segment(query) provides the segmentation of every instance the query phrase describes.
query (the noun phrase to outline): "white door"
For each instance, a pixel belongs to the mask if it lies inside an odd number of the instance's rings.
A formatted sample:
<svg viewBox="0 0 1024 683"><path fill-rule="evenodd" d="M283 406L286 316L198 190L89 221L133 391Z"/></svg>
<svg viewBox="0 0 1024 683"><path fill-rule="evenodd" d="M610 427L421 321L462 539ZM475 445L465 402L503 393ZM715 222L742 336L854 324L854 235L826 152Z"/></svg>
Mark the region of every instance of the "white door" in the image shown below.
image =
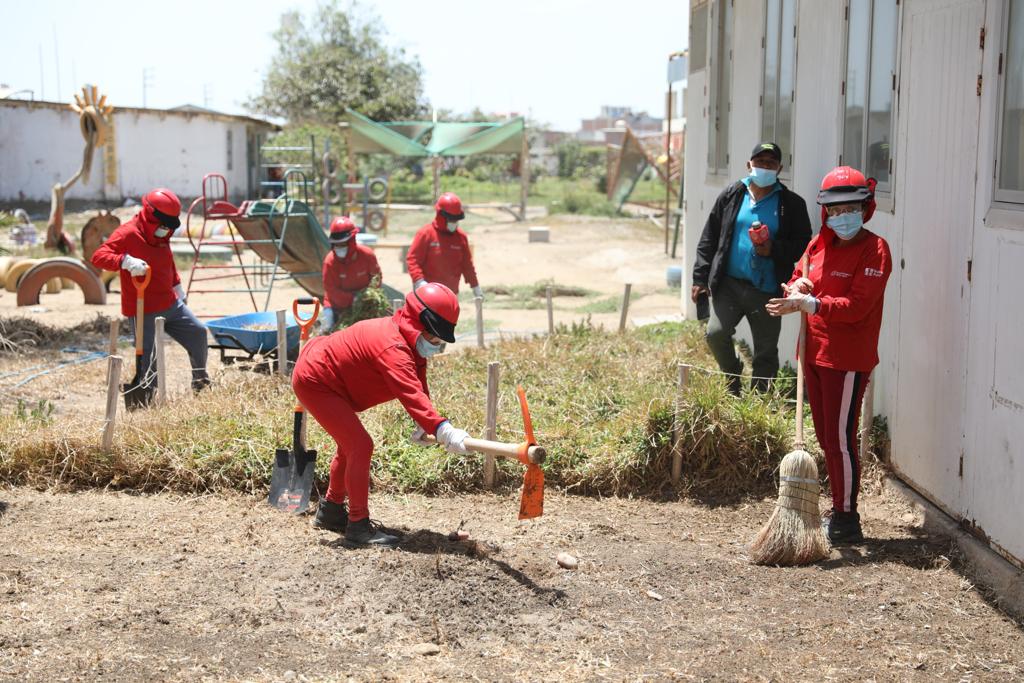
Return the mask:
<svg viewBox="0 0 1024 683"><path fill-rule="evenodd" d="M896 161L899 175L896 198L899 234L893 248L894 269L899 271L899 340L896 400L892 429L892 457L897 469L926 494L954 514L962 514L971 503L965 499L964 472L972 464L962 461L970 293L966 268L971 253L980 97L976 88L982 60L980 33L984 16L984 0L904 0L899 106L900 130Z"/></svg>

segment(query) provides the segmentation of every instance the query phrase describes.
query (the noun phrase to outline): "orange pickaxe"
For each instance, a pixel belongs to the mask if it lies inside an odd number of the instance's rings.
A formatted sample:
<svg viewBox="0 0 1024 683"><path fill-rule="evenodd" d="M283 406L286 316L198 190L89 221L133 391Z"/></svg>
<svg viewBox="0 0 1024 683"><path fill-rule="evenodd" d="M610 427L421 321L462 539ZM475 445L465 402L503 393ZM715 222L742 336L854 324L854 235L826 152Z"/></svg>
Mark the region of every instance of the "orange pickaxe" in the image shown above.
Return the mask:
<svg viewBox="0 0 1024 683"><path fill-rule="evenodd" d="M517 390L524 423L525 442L515 444L472 438L467 438L464 443L466 448L475 452L518 461L526 465L520 508L519 519L529 519L541 516L543 512L544 475L541 465L546 457L546 450L537 444L534 437L531 420L524 390L520 385ZM437 438L432 435L425 435L419 440L426 444L437 444Z"/></svg>

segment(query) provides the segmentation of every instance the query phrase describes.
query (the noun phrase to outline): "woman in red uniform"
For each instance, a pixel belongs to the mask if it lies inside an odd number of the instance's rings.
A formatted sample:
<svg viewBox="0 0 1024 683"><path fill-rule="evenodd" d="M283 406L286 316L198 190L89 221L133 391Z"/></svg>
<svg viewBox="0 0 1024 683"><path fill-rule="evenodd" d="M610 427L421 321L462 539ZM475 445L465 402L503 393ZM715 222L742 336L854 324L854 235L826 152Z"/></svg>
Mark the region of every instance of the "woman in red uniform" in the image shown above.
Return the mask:
<svg viewBox="0 0 1024 683"><path fill-rule="evenodd" d="M358 244L355 237L359 230L349 216L334 218L330 227L329 240L332 248L325 258L322 270L324 293L323 309L321 315L321 331L325 334L330 333L340 315L354 304L356 297L370 285L374 276L381 276L381 270L375 254L370 248Z"/></svg>
<svg viewBox="0 0 1024 683"><path fill-rule="evenodd" d="M891 271L891 254L886 240L863 227L875 212L874 179L866 179L861 172L849 167L837 167L824 177L818 199L825 224L804 252L809 264L806 274L799 264L785 288L787 298L771 300L766 307L772 316L802 311L807 313L806 351L802 359L816 435L825 455L834 509L825 521L827 535L833 544L863 542L857 503L860 481L860 461L857 437L861 401L871 372L879 361L877 352L885 287Z"/></svg>
<svg viewBox="0 0 1024 683"><path fill-rule="evenodd" d="M331 335L314 338L302 350L293 374L293 389L302 405L336 441L337 451L331 465L328 490L318 509L313 526L345 533L345 544L351 547L394 546L399 540L370 521L368 506L370 460L373 450L372 440L356 413L397 398L418 426L412 437L415 442L425 433L433 434L450 452L465 453L466 432L455 428L435 410L430 398L426 378L427 359L439 351L442 342L454 343L459 307L457 296L443 284L429 283L406 296L405 303L393 316L362 321Z"/></svg>
<svg viewBox="0 0 1024 683"><path fill-rule="evenodd" d="M435 205L436 214L434 220L420 228L414 236L406 257L408 271L415 290L429 282L441 283L458 294L460 279L464 278L471 287L475 297L482 297L483 293L478 281L467 236L457 225L464 217L461 201L454 193L446 192L441 195Z"/></svg>

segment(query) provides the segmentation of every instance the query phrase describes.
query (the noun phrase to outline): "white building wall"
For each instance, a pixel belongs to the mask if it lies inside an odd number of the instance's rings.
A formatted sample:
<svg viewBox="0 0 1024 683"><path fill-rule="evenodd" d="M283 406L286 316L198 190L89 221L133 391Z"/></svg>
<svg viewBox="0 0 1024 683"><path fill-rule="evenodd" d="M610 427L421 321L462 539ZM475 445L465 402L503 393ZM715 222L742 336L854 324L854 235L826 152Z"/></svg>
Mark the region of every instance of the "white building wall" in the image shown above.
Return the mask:
<svg viewBox="0 0 1024 683"><path fill-rule="evenodd" d="M213 171L225 175L232 199L238 201L248 195L248 165L257 161L247 159L247 134L254 126L267 133L271 127L241 119L195 113L132 109L114 110L113 119L117 164L117 182L104 189L105 169L104 147L95 152L89 183L78 182L65 194L68 199L105 200L121 201L126 197L138 197L154 187L166 186L185 198L200 195L202 176ZM0 105L0 201L49 201L53 184L67 180L76 171L81 162L84 143L79 130L78 116L66 107L54 105L21 105ZM231 170L228 169L228 131L231 135Z"/></svg>

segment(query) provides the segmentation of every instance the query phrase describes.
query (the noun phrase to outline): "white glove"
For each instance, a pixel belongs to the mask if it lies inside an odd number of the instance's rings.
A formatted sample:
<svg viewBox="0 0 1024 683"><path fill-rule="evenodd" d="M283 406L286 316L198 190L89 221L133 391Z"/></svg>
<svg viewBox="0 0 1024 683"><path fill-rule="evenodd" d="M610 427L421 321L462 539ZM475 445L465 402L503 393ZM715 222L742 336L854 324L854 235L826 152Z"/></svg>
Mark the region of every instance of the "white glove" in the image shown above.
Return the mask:
<svg viewBox="0 0 1024 683"><path fill-rule="evenodd" d="M465 445L465 441L469 436L466 431L454 428L447 419L439 425L436 434L438 441L443 444L450 453L464 454L469 452Z"/></svg>
<svg viewBox="0 0 1024 683"><path fill-rule="evenodd" d="M145 276L148 266L148 265L144 260L136 258L128 254L125 254L121 263L121 268L129 272L133 276L138 277Z"/></svg>
<svg viewBox="0 0 1024 683"><path fill-rule="evenodd" d="M476 286L472 288L474 297L484 299L484 294L482 289L480 286Z"/></svg>
<svg viewBox="0 0 1024 683"><path fill-rule="evenodd" d="M782 284L782 287L788 296L795 293L806 294L810 294L813 290L813 284L807 277L800 277L791 285Z"/></svg>
<svg viewBox="0 0 1024 683"><path fill-rule="evenodd" d="M423 438L426 434L425 430L421 427L417 426L415 430L411 433L408 440L411 444L416 445L426 445L423 440Z"/></svg>
<svg viewBox="0 0 1024 683"><path fill-rule="evenodd" d="M175 285L173 289L177 299L183 303L187 303L187 298L183 287L180 283Z"/></svg>
<svg viewBox="0 0 1024 683"><path fill-rule="evenodd" d="M765 307L771 316L779 316L800 311L809 314L813 314L817 312L819 305L819 300L809 294L793 294L786 298L771 298Z"/></svg>
<svg viewBox="0 0 1024 683"><path fill-rule="evenodd" d="M414 282L414 290L415 290L429 283L427 281L423 279L419 279Z"/></svg>

